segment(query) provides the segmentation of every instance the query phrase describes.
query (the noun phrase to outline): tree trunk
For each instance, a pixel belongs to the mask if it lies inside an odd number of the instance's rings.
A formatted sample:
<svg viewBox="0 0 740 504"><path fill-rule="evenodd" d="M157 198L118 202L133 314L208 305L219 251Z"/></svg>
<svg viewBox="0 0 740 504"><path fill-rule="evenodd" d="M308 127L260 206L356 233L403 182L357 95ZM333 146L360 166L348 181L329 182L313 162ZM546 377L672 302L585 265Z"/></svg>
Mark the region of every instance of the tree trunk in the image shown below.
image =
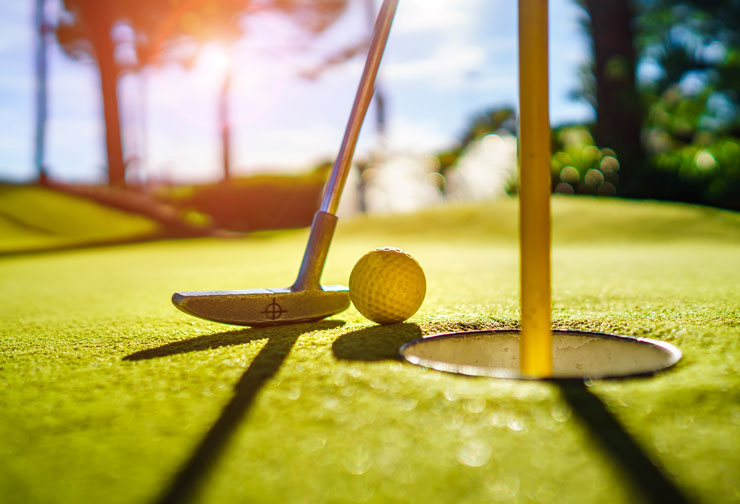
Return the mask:
<svg viewBox="0 0 740 504"><path fill-rule="evenodd" d="M105 125L108 180L110 185L125 186L125 166L123 155L119 106L118 86L119 69L115 61L114 52L114 46L111 35L113 17L104 9L95 16L87 19L86 24L91 27L96 60L99 72L103 103Z"/></svg>
<svg viewBox="0 0 740 504"><path fill-rule="evenodd" d="M34 154L34 163L40 183L45 183L47 176L45 165L45 155L47 112L47 35L49 31L45 15L45 0L36 0L34 20L36 32L36 53L35 57L36 69L36 112Z"/></svg>
<svg viewBox="0 0 740 504"><path fill-rule="evenodd" d="M596 116L595 140L600 147L608 147L615 151L620 162L620 175L619 194L626 196L638 197L642 195L640 176L645 160L640 138L643 114L636 86L636 54L634 46L633 25L635 18L630 0L584 0L583 4L590 18L590 33L592 41L596 87Z"/></svg>
<svg viewBox="0 0 740 504"><path fill-rule="evenodd" d="M230 92L232 71L230 61L225 74L222 88L219 96L218 107L218 118L220 130L222 153L223 182L230 181L232 175L231 171L231 149L230 145L231 135L230 120L229 116L230 108Z"/></svg>

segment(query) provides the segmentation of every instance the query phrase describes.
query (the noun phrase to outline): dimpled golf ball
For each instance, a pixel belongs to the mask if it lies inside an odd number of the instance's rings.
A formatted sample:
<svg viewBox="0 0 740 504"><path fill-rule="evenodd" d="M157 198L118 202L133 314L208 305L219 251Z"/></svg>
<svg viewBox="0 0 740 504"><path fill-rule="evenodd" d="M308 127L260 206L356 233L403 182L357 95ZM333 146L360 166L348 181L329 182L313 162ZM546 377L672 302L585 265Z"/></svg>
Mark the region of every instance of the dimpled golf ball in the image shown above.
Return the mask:
<svg viewBox="0 0 740 504"><path fill-rule="evenodd" d="M405 251L395 248L386 247L374 250L361 257L352 270L349 281L349 291L351 300L359 312L368 319L380 324L399 323L411 317L421 307L426 291L426 281L424 273L418 262Z"/></svg>

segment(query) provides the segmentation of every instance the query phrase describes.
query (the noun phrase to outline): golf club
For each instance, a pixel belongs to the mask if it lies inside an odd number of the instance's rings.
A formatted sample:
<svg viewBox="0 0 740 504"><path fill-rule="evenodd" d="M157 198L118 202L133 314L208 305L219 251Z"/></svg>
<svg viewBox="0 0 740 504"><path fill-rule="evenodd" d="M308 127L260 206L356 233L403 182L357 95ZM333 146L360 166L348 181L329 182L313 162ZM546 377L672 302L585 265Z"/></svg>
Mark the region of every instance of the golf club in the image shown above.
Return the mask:
<svg viewBox="0 0 740 504"><path fill-rule="evenodd" d="M338 156L326 185L320 210L314 216L307 245L297 278L293 285L286 288L179 292L173 294L172 301L176 307L186 313L208 320L230 324L261 327L319 320L344 310L349 306L350 300L348 287L341 285L320 286L320 278L337 221L336 213L342 191L348 175L360 130L374 91L374 85L397 5L399 0L384 0L373 31L373 37Z"/></svg>

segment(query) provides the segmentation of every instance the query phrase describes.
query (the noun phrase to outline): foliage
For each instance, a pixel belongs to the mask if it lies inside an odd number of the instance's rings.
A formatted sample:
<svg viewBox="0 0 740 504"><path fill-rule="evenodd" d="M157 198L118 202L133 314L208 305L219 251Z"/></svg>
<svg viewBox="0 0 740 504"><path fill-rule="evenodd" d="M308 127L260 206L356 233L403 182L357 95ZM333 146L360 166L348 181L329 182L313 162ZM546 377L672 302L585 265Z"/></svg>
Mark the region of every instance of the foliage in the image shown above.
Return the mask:
<svg viewBox="0 0 740 504"><path fill-rule="evenodd" d="M505 131L515 136L517 130L516 115L515 110L511 107L504 106L490 109L473 117L469 126L463 134L461 144L463 148L473 141L481 138L490 133Z"/></svg>
<svg viewBox="0 0 740 504"><path fill-rule="evenodd" d="M619 181L618 173L620 164L613 150L606 148L601 149L595 145L594 141L587 127L583 126L568 126L553 131L552 142L551 180L554 192L570 194L588 194L611 195L616 194Z"/></svg>
<svg viewBox="0 0 740 504"><path fill-rule="evenodd" d="M651 81L658 89L658 94L679 83L689 75L702 78L705 87L711 87L720 92L737 89L739 61L736 54L740 44L740 3L736 0L685 0L679 3L667 0L640 0L637 40L644 59L660 68L659 75ZM736 93L732 93L734 100L740 99Z"/></svg>
<svg viewBox="0 0 740 504"><path fill-rule="evenodd" d="M661 0L642 0L637 40L643 55L644 62L657 70L651 78L642 80L642 93L647 109L642 138L650 157L644 183L651 185L651 194L655 197L715 205L727 208L740 209L740 201L737 196L740 185L740 153L737 148L740 137L740 97L737 92L740 87L740 2L729 0L705 2L690 0L678 3Z"/></svg>
<svg viewBox="0 0 740 504"><path fill-rule="evenodd" d="M620 194L685 201L739 209L738 197L740 155L735 150L740 134L740 4L737 0L686 0L679 2L667 0L637 0L634 4L632 26L614 34L622 40L632 36L640 68L638 88L641 113L632 120L639 121L644 161L630 158L615 145L605 145L616 150L623 165L622 182L631 186L624 194L615 180L614 184ZM597 106L599 100L616 101L617 97L598 87L606 85L599 80L592 60L581 69L582 86L576 95ZM605 4L576 0L587 15L583 20L584 29L591 36L595 53L597 44L596 36L604 29L605 18L588 17L601 10ZM583 184L584 169L574 166L576 170L553 174L554 184L562 174L575 180L575 171L581 176L578 183ZM553 162L555 172L567 168L556 157ZM580 146L571 145L569 149L577 149L589 143L580 141ZM612 128L626 126L613 123ZM605 125L602 117L597 123ZM618 0L626 5L627 0Z"/></svg>
<svg viewBox="0 0 740 504"><path fill-rule="evenodd" d="M711 140L705 145L694 143L687 144L659 153L652 158L654 172L652 176L657 179L655 196L714 205L740 211L740 144L736 137L720 137ZM670 188L670 193L665 189Z"/></svg>

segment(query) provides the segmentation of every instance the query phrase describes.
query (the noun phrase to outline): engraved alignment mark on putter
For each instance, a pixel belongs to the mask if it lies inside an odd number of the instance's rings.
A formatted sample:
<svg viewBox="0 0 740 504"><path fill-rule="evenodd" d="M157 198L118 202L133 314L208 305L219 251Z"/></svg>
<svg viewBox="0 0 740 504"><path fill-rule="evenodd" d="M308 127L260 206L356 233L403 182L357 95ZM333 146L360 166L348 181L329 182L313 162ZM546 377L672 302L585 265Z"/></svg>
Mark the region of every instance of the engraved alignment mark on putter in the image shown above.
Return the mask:
<svg viewBox="0 0 740 504"><path fill-rule="evenodd" d="M287 313L287 310L283 309L281 305L277 303L274 297L273 300L265 309L262 313L270 320L276 320L280 318L284 314L282 313Z"/></svg>

